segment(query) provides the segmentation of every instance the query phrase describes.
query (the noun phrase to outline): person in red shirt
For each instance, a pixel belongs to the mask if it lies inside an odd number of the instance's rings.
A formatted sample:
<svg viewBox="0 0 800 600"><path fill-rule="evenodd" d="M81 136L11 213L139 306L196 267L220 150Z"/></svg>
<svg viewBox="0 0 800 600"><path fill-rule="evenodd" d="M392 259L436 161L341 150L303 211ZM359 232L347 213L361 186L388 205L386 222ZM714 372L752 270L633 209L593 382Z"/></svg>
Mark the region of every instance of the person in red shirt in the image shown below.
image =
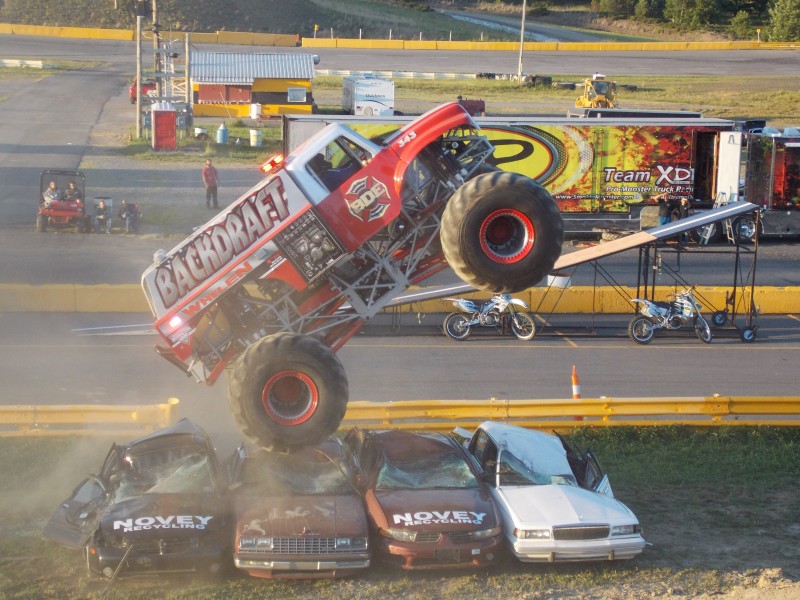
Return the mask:
<svg viewBox="0 0 800 600"><path fill-rule="evenodd" d="M211 159L207 159L204 167L201 172L202 179L206 189L206 203L207 207L217 209L218 205L217 191L219 183L219 178L217 170L212 164Z"/></svg>

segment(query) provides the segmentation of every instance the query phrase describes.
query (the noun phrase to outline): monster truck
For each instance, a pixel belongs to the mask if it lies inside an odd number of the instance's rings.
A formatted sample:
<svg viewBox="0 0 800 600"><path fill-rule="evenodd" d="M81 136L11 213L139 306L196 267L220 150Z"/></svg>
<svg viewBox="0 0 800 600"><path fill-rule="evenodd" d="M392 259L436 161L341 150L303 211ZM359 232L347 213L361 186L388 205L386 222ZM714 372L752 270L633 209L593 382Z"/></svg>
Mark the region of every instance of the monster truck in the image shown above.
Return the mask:
<svg viewBox="0 0 800 600"><path fill-rule="evenodd" d="M449 265L462 279L479 289L511 293L534 285L550 271L561 250L564 229L555 202L541 185L522 175L499 171L486 162L494 149L462 106L451 102L435 108L378 143L365 138L341 124L332 123L283 160L268 163L267 177L169 252L157 251L154 263L142 275L142 285L163 342L156 352L187 374L211 386L227 370L229 403L243 434L264 448L288 450L320 441L339 427L349 398L346 374L335 353L364 323L407 289Z"/></svg>

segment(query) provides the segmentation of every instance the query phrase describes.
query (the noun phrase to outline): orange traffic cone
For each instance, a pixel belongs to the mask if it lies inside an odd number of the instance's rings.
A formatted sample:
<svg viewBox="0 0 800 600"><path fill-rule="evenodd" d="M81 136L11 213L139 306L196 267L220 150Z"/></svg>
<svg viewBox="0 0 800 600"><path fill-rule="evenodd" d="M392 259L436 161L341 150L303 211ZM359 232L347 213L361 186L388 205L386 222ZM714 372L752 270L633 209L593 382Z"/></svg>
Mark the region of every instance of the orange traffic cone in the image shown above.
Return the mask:
<svg viewBox="0 0 800 600"><path fill-rule="evenodd" d="M581 395L580 384L575 364L572 367L572 395L573 399L581 399ZM583 421L583 416L574 416L574 420L579 421Z"/></svg>

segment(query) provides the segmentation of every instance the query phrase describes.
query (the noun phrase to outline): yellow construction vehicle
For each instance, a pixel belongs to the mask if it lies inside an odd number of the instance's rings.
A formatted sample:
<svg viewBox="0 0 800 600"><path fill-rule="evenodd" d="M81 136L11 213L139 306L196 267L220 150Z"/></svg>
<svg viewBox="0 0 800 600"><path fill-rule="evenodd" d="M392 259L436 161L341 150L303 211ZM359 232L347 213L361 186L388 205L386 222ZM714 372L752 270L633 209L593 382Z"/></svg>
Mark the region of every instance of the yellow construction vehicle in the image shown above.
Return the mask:
<svg viewBox="0 0 800 600"><path fill-rule="evenodd" d="M575 104L576 108L615 108L617 100L616 95L616 82L606 80L604 75L596 72L592 77L584 80L583 89L583 94L576 99Z"/></svg>

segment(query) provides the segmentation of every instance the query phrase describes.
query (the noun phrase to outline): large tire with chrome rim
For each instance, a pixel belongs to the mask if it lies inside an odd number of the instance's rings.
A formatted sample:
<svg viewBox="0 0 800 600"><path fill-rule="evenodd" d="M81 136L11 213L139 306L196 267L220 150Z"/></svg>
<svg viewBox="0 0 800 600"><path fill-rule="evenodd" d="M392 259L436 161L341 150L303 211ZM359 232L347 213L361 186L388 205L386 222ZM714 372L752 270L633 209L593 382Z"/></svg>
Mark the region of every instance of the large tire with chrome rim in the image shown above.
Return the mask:
<svg viewBox="0 0 800 600"><path fill-rule="evenodd" d="M653 340L655 329L652 322L646 317L640 315L633 318L629 324L628 331L629 337L639 344L648 344Z"/></svg>
<svg viewBox="0 0 800 600"><path fill-rule="evenodd" d="M471 328L467 323L469 320L465 314L461 313L451 313L445 317L443 324L443 329L446 337L455 341L462 341L467 339L471 332Z"/></svg>
<svg viewBox="0 0 800 600"><path fill-rule="evenodd" d="M507 172L492 172L479 175L460 187L448 202L442 217L441 232L442 248L449 265L462 280L478 289L495 292L516 292L533 286L552 271L554 263L560 254L563 241L563 223L555 201L540 184L520 174Z"/></svg>
<svg viewBox="0 0 800 600"><path fill-rule="evenodd" d="M533 339L536 332L535 323L532 317L527 313L518 312L510 315L510 323L511 329L514 334L519 340L526 341Z"/></svg>
<svg viewBox="0 0 800 600"><path fill-rule="evenodd" d="M747 214L737 217L732 224L732 229L735 241L740 244L751 244L755 242L758 234L758 227L755 216L752 214Z"/></svg>
<svg viewBox="0 0 800 600"><path fill-rule="evenodd" d="M237 360L229 377L229 400L234 417L245 436L261 447L271 450L290 450L297 447L316 444L335 432L345 413L349 392L345 370L332 350L314 337L284 332L261 339L249 347Z"/></svg>

